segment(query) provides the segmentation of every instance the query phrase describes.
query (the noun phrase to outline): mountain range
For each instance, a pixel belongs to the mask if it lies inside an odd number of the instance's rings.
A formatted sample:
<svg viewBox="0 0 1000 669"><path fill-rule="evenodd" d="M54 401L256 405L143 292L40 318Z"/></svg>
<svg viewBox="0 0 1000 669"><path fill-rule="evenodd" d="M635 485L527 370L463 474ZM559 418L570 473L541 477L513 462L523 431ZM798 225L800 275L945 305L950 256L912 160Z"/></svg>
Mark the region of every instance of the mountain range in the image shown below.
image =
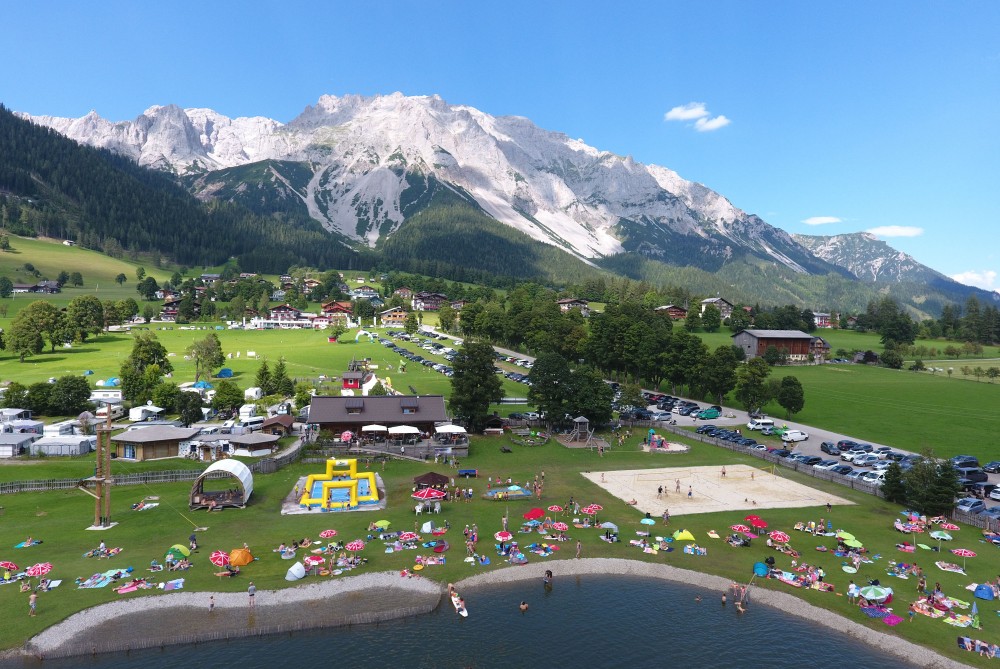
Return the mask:
<svg viewBox="0 0 1000 669"><path fill-rule="evenodd" d="M478 213L477 221L493 220L563 251L592 266L611 267L652 262L719 273L735 263L782 270L782 276L826 276L874 284L931 284L948 299L979 291L959 284L864 233L826 237L792 235L739 208L708 187L684 179L669 169L597 149L560 133L541 129L522 116L495 117L469 106L448 104L438 96L405 96L399 93L383 96L324 96L287 124L258 116L232 119L208 109L153 106L132 121L111 122L92 112L78 119L19 115L86 145L110 150L146 167L171 173L201 201L229 201L263 214L281 213L316 220L337 240L354 247L380 248L426 212L445 201Z"/></svg>

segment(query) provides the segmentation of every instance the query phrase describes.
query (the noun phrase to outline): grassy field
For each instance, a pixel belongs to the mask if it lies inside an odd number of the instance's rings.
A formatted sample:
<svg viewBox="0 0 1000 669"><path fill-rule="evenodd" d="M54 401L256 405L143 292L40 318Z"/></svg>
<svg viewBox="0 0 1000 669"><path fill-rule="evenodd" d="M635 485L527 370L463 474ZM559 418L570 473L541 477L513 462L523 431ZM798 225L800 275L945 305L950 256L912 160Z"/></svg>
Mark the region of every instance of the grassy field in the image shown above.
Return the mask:
<svg viewBox="0 0 1000 669"><path fill-rule="evenodd" d="M10 614L0 630L0 647L15 647L37 631L83 608L120 598L110 589L74 589L73 579L111 568L133 566L139 575L154 576L145 571L151 559L161 560L171 544L185 542L193 527L205 525L209 530L199 533L200 551L194 555L194 568L183 574L187 591L243 591L249 578L264 590L289 586L282 578L289 564L270 551L279 544L335 527L343 540L365 537L368 523L383 516L397 529L412 529L414 519L409 496L412 478L430 469L447 473L448 468L393 461L383 472L389 506L385 512L280 516L280 504L300 476L320 470L322 465L294 465L270 476L255 475L252 502L245 510L193 514L186 509L188 483L115 488L112 518L121 524L99 536L84 529L92 521L93 500L78 491L27 494L5 497L0 557L25 565L47 560L56 565L51 577L65 580L59 589L41 595L37 619L26 617L26 597L13 586L0 588L0 603ZM641 514L584 479L578 472L657 467L754 463L758 461L698 443L689 453L669 456L641 453L636 436L622 449L615 449L603 458L586 449L567 449L555 443L533 448L514 446L515 455L500 454L506 438L474 438L470 456L461 466L478 468L482 475L509 477L524 482L545 471L546 490L540 505L565 504L571 495L583 503L595 502L605 506L599 517L619 524L624 543L611 545L599 540L596 530L572 530L571 537L582 540L584 557L620 557L665 563L712 573L743 582L747 580L752 563L772 554L787 569L789 560L757 542L750 548L734 549L705 535L710 528L724 534L729 525L742 521L746 511L675 517L671 529L688 528L709 551L706 557L693 557L680 551L652 556L626 545L640 525ZM902 612L913 594L913 581L897 581L884 575L886 559L921 558L931 582L940 581L945 592L960 594L966 582L990 579L1000 570L1000 550L975 541L975 529L963 528L956 543L979 551L979 557L968 560L969 577L936 571L929 553L907 557L893 548L900 537L890 526L899 509L851 490L812 480L795 480L857 502L858 506L838 507L829 515L824 507L762 511L771 528L787 530L806 561L823 566L838 592L845 592L848 580L833 555L816 553L813 547L831 542L791 531L793 523L826 517L863 540L869 551L887 558L861 569L863 578L880 577L898 590L896 610ZM470 567L461 560L461 527L477 522L483 537L479 549L494 557L494 568L503 564L493 553L491 535L500 529L501 516L507 511L513 523L537 501L497 502L478 499L486 487L485 477L471 482L478 497L471 503L449 503L436 521L448 520L453 528L447 536L453 545L447 565L426 568L423 576L445 583L469 575ZM973 664L980 658L954 652L955 630L943 623L919 617L915 624L896 627L892 632ZM245 576L219 581L207 559L212 550L230 550L247 542L259 560L245 568ZM884 632L888 629L878 621L870 621L848 605L846 598L814 591L799 591L772 581L759 582L760 587L782 589ZM413 552L386 554L376 538L362 554L370 560L364 571L399 570L413 565ZM125 552L109 561L81 557L103 538L110 547L122 546ZM161 506L149 511L131 512L130 505L149 495L160 496ZM983 606L984 639L996 636L1000 621ZM558 560L573 556L573 540L545 564L559 574ZM45 543L25 550L9 548L29 534ZM33 467L38 476L49 474L50 462ZM528 556L536 566L542 559Z"/></svg>

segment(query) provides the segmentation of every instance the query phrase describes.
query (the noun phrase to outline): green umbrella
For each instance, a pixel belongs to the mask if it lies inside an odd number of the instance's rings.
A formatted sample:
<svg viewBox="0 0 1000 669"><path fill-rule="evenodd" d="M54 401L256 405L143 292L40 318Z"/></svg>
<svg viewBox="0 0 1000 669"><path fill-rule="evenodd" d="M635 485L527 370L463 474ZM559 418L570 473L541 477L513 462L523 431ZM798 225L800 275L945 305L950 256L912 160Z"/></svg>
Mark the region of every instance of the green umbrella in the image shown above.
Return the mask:
<svg viewBox="0 0 1000 669"><path fill-rule="evenodd" d="M871 602L880 602L886 599L892 593L889 589L879 586L872 585L861 588L860 593L861 597Z"/></svg>
<svg viewBox="0 0 1000 669"><path fill-rule="evenodd" d="M861 541L854 539L844 541L844 544L849 547L858 548L862 547L863 543Z"/></svg>
<svg viewBox="0 0 1000 669"><path fill-rule="evenodd" d="M847 532L837 532L836 537L843 540L848 541L855 540L855 535Z"/></svg>
<svg viewBox="0 0 1000 669"><path fill-rule="evenodd" d="M391 524L391 522L387 520L379 520L374 523L374 526L378 527L382 529L388 528Z"/></svg>

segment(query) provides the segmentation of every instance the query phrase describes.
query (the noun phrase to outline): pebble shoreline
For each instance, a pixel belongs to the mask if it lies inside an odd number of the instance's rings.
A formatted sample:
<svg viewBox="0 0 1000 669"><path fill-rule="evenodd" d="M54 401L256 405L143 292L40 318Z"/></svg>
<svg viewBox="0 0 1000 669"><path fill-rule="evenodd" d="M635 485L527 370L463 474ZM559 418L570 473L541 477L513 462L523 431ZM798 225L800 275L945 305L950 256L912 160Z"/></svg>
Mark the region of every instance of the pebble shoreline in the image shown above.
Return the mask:
<svg viewBox="0 0 1000 669"><path fill-rule="evenodd" d="M143 597L107 603L75 614L33 637L23 648L3 655L8 659L16 656L46 658L125 650L120 646L93 645L92 631L95 625L118 619L134 623L137 617L154 610L160 618L181 616L164 616L167 609L206 611L207 598L213 593L219 615L245 614L248 606L246 593L216 593L200 592L177 592L153 598ZM264 619L270 614L281 614L290 607L299 607L327 602L332 598L349 598L360 593L394 591L392 605L384 610L351 614L296 629L383 621L430 612L439 605L445 592L444 584L424 578L401 578L397 572L377 572L274 591L259 590L257 610ZM754 588L751 594L752 606L766 605L807 620L835 628L864 643L928 669L958 669L966 665L896 636L871 629L838 614L805 602L788 593ZM730 587L731 581L721 577L669 566L617 558L564 559L548 563L558 579L573 576L635 576L683 583L722 593ZM455 585L468 598L468 592L498 584L539 579L536 563L530 567L508 567L478 574L458 581ZM144 627L133 624L129 649L193 642L191 637L137 635L135 631ZM290 630L264 624L242 629L228 630L225 635L194 634L201 641L276 633Z"/></svg>

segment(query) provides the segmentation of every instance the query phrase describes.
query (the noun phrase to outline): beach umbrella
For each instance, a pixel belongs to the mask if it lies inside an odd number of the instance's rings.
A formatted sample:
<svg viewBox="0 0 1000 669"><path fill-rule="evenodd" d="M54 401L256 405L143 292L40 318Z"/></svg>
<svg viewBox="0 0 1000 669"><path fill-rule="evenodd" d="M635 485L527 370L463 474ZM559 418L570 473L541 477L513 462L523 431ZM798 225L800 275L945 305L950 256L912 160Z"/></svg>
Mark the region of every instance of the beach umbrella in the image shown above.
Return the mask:
<svg viewBox="0 0 1000 669"><path fill-rule="evenodd" d="M592 506L588 506L581 509L581 513L588 515L594 515L599 511Z"/></svg>
<svg viewBox="0 0 1000 669"><path fill-rule="evenodd" d="M965 562L967 558L972 557L976 557L977 555L975 552L968 549L960 548L956 549L952 549L951 552L955 555L963 558L963 572L965 569Z"/></svg>
<svg viewBox="0 0 1000 669"><path fill-rule="evenodd" d="M186 546L179 544L175 544L169 548L165 555L165 560L170 561L176 561L183 557L190 557L190 549Z"/></svg>
<svg viewBox="0 0 1000 669"><path fill-rule="evenodd" d="M938 541L938 547L940 550L940 545L942 541L948 541L952 540L952 536L948 532L941 530L937 531L931 532L928 535Z"/></svg>
<svg viewBox="0 0 1000 669"><path fill-rule="evenodd" d="M842 531L838 531L835 536L839 539L847 541L854 540L856 536L850 533Z"/></svg>
<svg viewBox="0 0 1000 669"><path fill-rule="evenodd" d="M16 564L10 561L0 561L0 569L12 571L16 571L20 568Z"/></svg>
<svg viewBox="0 0 1000 669"><path fill-rule="evenodd" d="M784 543L789 541L791 539L787 533L780 531L776 530L769 533L769 538L780 543Z"/></svg>
<svg viewBox="0 0 1000 669"><path fill-rule="evenodd" d="M844 544L849 547L857 548L861 548L864 543L856 539L852 539L850 540L844 541Z"/></svg>
<svg viewBox="0 0 1000 669"><path fill-rule="evenodd" d="M46 575L52 570L53 566L51 563L37 563L29 567L25 571L26 575L30 577L40 577Z"/></svg>
<svg viewBox="0 0 1000 669"><path fill-rule="evenodd" d="M343 431L340 437L342 442L350 442L353 438L354 434L350 431Z"/></svg>
<svg viewBox="0 0 1000 669"><path fill-rule="evenodd" d="M765 564L761 562L756 562L753 566L753 572L756 576L760 577L764 577L768 575L770 571L769 567Z"/></svg>
<svg viewBox="0 0 1000 669"><path fill-rule="evenodd" d="M941 530L954 531L959 531L961 528L957 524L945 522L940 524L939 526Z"/></svg>
<svg viewBox="0 0 1000 669"><path fill-rule="evenodd" d="M598 526L602 529L609 529L615 531L613 532L618 532L619 529L617 525L609 521L607 521Z"/></svg>
<svg viewBox="0 0 1000 669"><path fill-rule="evenodd" d="M505 542L513 538L513 534L507 531L498 531L494 536L497 541Z"/></svg>
<svg viewBox="0 0 1000 669"><path fill-rule="evenodd" d="M304 558L303 561L306 566L312 567L324 564L325 562L325 557L318 555L311 555Z"/></svg>
<svg viewBox="0 0 1000 669"><path fill-rule="evenodd" d="M433 488L422 488L410 496L419 500L438 500L446 497L446 493Z"/></svg>
<svg viewBox="0 0 1000 669"><path fill-rule="evenodd" d="M552 524L553 529L560 531L567 531L569 527L567 523L561 522L556 522Z"/></svg>
<svg viewBox="0 0 1000 669"><path fill-rule="evenodd" d="M768 523L758 518L750 521L750 524L755 528L762 529L767 527Z"/></svg>
<svg viewBox="0 0 1000 669"><path fill-rule="evenodd" d="M881 602L888 598L891 593L889 589L879 586L870 585L861 588L860 593L861 597L871 602Z"/></svg>
<svg viewBox="0 0 1000 669"><path fill-rule="evenodd" d="M320 532L318 536L322 538L331 538L337 536L337 531L334 529L328 529Z"/></svg>
<svg viewBox="0 0 1000 669"><path fill-rule="evenodd" d="M601 511L603 510L603 506L599 504L594 503L589 505L588 506L588 507L594 509L595 512Z"/></svg>
<svg viewBox="0 0 1000 669"><path fill-rule="evenodd" d="M231 551L229 555L230 560L230 564L239 567L247 565L253 561L254 559L250 551L243 548L238 548Z"/></svg>
<svg viewBox="0 0 1000 669"><path fill-rule="evenodd" d="M651 518L643 518L640 522L641 524L648 525L654 525L656 521Z"/></svg>
<svg viewBox="0 0 1000 669"><path fill-rule="evenodd" d="M358 539L350 542L346 544L345 548L347 551L356 552L363 550L365 547L364 541Z"/></svg>
<svg viewBox="0 0 1000 669"><path fill-rule="evenodd" d="M522 516L528 520L535 520L540 518L544 516L545 512L540 508L532 508Z"/></svg>
<svg viewBox="0 0 1000 669"><path fill-rule="evenodd" d="M729 528L734 532L747 533L752 531L750 527L746 525L742 524L735 524Z"/></svg>
<svg viewBox="0 0 1000 669"><path fill-rule="evenodd" d="M386 520L382 519L375 522L373 526L383 529L387 529L391 525L391 521Z"/></svg>
<svg viewBox="0 0 1000 669"><path fill-rule="evenodd" d="M210 555L210 561L214 566L222 567L230 563L230 557L225 551L217 550Z"/></svg>
<svg viewBox="0 0 1000 669"><path fill-rule="evenodd" d="M681 529L683 530L678 530L673 533L672 538L677 541L694 541L695 539L691 532L685 529Z"/></svg>
<svg viewBox="0 0 1000 669"><path fill-rule="evenodd" d="M406 531L408 532L402 532L399 536L399 540L404 542L409 541L413 541L419 539L419 535L414 532Z"/></svg>
<svg viewBox="0 0 1000 669"><path fill-rule="evenodd" d="M556 513L562 512L564 510L562 506L557 505L553 505L548 507L548 511Z"/></svg>
<svg viewBox="0 0 1000 669"><path fill-rule="evenodd" d="M755 520L759 520L761 516L754 514L752 514L745 517L743 521L749 522Z"/></svg>

